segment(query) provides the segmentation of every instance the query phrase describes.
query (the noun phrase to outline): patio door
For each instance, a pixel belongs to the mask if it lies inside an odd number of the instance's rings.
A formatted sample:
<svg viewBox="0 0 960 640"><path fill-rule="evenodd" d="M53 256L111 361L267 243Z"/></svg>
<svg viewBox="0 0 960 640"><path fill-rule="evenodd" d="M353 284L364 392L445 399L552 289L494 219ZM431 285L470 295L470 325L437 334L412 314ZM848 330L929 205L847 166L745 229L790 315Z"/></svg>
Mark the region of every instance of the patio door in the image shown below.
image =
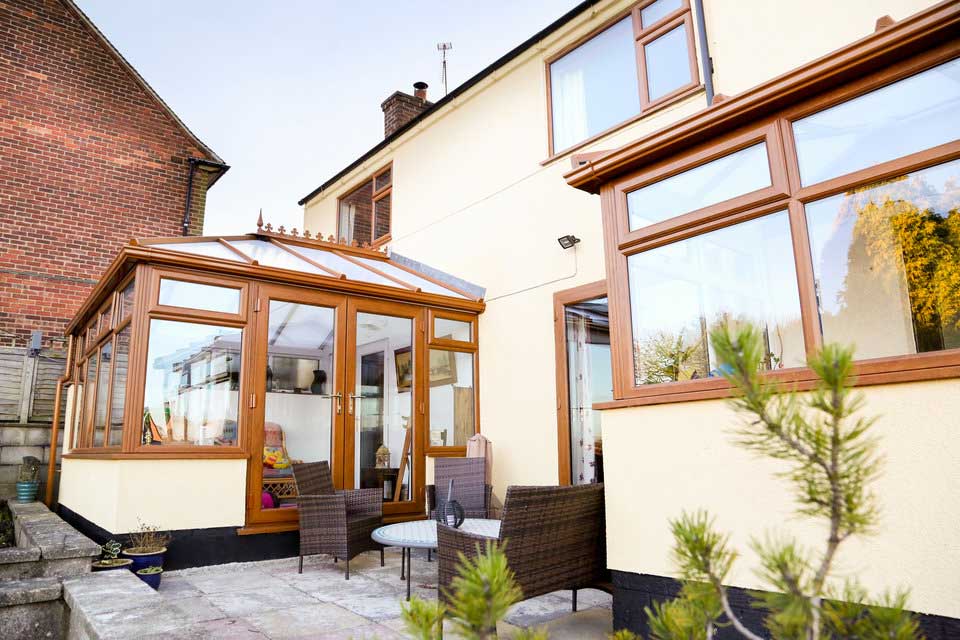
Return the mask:
<svg viewBox="0 0 960 640"><path fill-rule="evenodd" d="M344 487L344 406L345 378L344 373L347 302L343 296L284 286L261 285L254 308L257 318L256 354L253 375L255 391L249 402L253 416L250 443L251 456L248 471L248 523L276 523L297 522L296 489L291 466L295 462L329 461L335 486Z"/></svg>
<svg viewBox="0 0 960 640"><path fill-rule="evenodd" d="M370 300L350 300L348 304L345 418L344 486L352 488L378 488L384 500L384 518L389 519L422 512L423 486L424 476L422 430L424 408L417 365L424 349L424 310L414 306Z"/></svg>
<svg viewBox="0 0 960 640"><path fill-rule="evenodd" d="M247 524L256 526L251 532L268 527L288 528L297 524L296 491L291 465L298 462L329 461L336 488L379 488L383 497L385 519L402 518L422 513L424 473L422 381L416 367L425 348L425 311L417 306L370 300L277 285L260 285L253 305L256 318L256 347L250 374L254 391L249 400L250 417Z"/></svg>

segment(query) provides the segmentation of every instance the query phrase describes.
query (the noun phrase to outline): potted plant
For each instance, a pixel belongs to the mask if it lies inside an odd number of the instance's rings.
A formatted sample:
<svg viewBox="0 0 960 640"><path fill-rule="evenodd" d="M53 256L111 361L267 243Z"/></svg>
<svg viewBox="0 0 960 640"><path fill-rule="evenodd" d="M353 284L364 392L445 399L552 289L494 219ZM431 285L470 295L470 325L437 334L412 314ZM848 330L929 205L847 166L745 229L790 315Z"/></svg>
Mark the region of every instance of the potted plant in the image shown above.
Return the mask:
<svg viewBox="0 0 960 640"><path fill-rule="evenodd" d="M122 552L124 556L131 558L133 562L131 569L146 582L145 577L140 575L140 570L150 567L162 567L164 554L172 537L166 532L159 531L159 527L145 524L138 519L139 528L129 534L129 546Z"/></svg>
<svg viewBox="0 0 960 640"><path fill-rule="evenodd" d="M129 567L134 561L129 558L119 558L118 556L121 550L121 543L111 540L101 546L101 559L92 563L92 571L101 571L112 570Z"/></svg>
<svg viewBox="0 0 960 640"><path fill-rule="evenodd" d="M161 581L163 570L161 566L150 566L136 571L136 576L155 590L157 590Z"/></svg>
<svg viewBox="0 0 960 640"><path fill-rule="evenodd" d="M40 460L33 456L24 456L18 472L18 479L16 485L17 501L22 503L31 502L36 500L39 488L39 481L38 477L41 464Z"/></svg>

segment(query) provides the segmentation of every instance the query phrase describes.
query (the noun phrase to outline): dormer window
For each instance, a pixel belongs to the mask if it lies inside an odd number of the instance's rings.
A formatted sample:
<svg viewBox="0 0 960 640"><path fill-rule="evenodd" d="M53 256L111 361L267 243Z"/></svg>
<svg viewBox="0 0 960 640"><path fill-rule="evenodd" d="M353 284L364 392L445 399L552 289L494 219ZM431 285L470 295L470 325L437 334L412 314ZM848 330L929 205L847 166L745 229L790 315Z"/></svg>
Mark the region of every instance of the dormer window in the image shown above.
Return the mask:
<svg viewBox="0 0 960 640"><path fill-rule="evenodd" d="M385 243L389 238L391 229L392 165L387 165L349 193L339 199L338 212L338 237L341 242L373 245Z"/></svg>

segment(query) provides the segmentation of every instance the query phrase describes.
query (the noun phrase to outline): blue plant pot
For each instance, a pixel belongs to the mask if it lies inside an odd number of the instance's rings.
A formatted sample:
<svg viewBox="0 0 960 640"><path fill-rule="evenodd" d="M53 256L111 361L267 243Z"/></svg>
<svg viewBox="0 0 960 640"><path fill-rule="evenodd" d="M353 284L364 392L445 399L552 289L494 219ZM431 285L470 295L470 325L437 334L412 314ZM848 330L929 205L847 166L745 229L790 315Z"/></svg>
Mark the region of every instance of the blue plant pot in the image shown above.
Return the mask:
<svg viewBox="0 0 960 640"><path fill-rule="evenodd" d="M162 571L156 573L146 574L136 573L137 577L148 585L156 591L159 587L163 573Z"/></svg>
<svg viewBox="0 0 960 640"><path fill-rule="evenodd" d="M16 486L17 502L23 503L36 501L39 488L39 481L17 481Z"/></svg>
<svg viewBox="0 0 960 640"><path fill-rule="evenodd" d="M133 560L133 564L130 567L131 571L136 572L142 569L155 566L159 567L163 567L163 558L167 548L165 548L159 551L147 553L132 552L129 550L123 550L122 555Z"/></svg>

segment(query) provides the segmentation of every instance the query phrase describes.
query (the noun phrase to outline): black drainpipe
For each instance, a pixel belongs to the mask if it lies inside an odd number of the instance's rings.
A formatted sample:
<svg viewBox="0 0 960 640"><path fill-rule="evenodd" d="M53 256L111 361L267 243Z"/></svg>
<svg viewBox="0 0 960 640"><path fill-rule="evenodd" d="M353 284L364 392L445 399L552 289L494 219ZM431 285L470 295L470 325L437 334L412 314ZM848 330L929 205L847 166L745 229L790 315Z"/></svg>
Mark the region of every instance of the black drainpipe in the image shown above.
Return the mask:
<svg viewBox="0 0 960 640"><path fill-rule="evenodd" d="M707 105L712 105L714 99L713 74L712 60L709 53L709 49L706 32L703 4L703 0L694 0L698 35L701 45L700 51L701 65L704 76L704 81Z"/></svg>
<svg viewBox="0 0 960 640"><path fill-rule="evenodd" d="M185 208L182 225L183 236L189 235L189 227L191 219L192 197L194 178L196 167L200 165L219 169L221 174L230 168L229 165L197 158L188 158L189 168Z"/></svg>
<svg viewBox="0 0 960 640"><path fill-rule="evenodd" d="M193 158L189 158L189 169L187 190L184 217L183 218L183 223L182 236L189 236L189 229L191 214L192 198L195 170L196 172L197 159Z"/></svg>

